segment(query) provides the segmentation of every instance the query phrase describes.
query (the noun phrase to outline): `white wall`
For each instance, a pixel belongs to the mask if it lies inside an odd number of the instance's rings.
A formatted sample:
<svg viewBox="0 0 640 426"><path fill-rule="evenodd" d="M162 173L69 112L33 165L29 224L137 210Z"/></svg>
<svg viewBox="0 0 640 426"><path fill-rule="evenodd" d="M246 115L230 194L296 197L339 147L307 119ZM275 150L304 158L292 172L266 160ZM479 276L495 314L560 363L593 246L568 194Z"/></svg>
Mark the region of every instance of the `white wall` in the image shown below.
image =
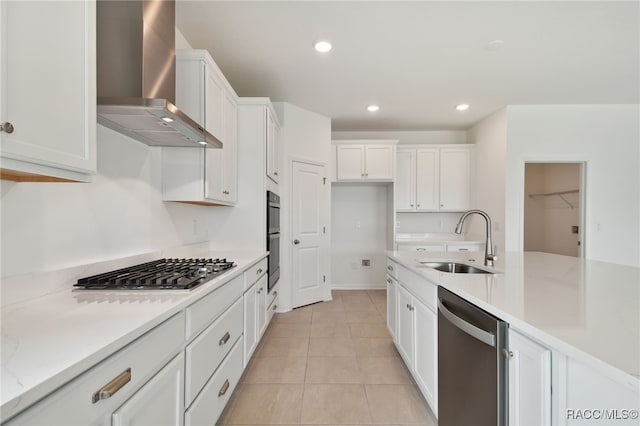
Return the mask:
<svg viewBox="0 0 640 426"><path fill-rule="evenodd" d="M505 185L507 138L507 118L506 109L502 109L483 120L468 131L469 142L475 144L475 159L476 163L472 193L474 194L472 206L488 213L492 220L492 239L499 251L505 250ZM480 235L484 236L486 226L484 220L476 215L473 215L471 224L467 229L468 234Z"/></svg>
<svg viewBox="0 0 640 426"><path fill-rule="evenodd" d="M279 302L279 310L287 310L292 307L291 290L291 246L289 242L293 240L290 230L290 220L291 162L295 159L308 161L326 166L327 178L329 174L331 139L331 122L329 118L303 109L291 104L279 102L273 104L282 125L281 136L280 182L278 191L281 198L281 268ZM328 213L331 208L331 199L328 190L325 208ZM326 265L327 282L331 282L331 273L329 265ZM324 298L330 298L328 286ZM326 185L330 185L329 178ZM331 229L330 222L327 229Z"/></svg>
<svg viewBox="0 0 640 426"><path fill-rule="evenodd" d="M506 250L521 251L523 246L523 227L524 161L586 161L585 210L585 258L624 264L640 266L640 133L640 105L559 105L554 106L511 106L507 108L506 191L505 201L506 233Z"/></svg>
<svg viewBox="0 0 640 426"><path fill-rule="evenodd" d="M37 183L1 181L1 239L2 249L1 258L2 276L7 276L69 267L208 240L207 207L163 202L161 194L160 148L152 148L102 126L97 125L97 160L98 174L94 183Z"/></svg>
<svg viewBox="0 0 640 426"><path fill-rule="evenodd" d="M398 140L400 144L463 144L467 143L467 131L394 131L382 132L378 131L374 132L356 132L344 131L342 132L332 132L332 139L337 140L362 139L385 139Z"/></svg>
<svg viewBox="0 0 640 426"><path fill-rule="evenodd" d="M332 263L332 288L383 288L385 284L384 280L386 264L385 250L391 242L387 242L387 231L392 225L387 208L391 200L390 184L360 183L340 183L332 185L332 249L331 253ZM361 267L361 259L368 259L372 262L370 268Z"/></svg>

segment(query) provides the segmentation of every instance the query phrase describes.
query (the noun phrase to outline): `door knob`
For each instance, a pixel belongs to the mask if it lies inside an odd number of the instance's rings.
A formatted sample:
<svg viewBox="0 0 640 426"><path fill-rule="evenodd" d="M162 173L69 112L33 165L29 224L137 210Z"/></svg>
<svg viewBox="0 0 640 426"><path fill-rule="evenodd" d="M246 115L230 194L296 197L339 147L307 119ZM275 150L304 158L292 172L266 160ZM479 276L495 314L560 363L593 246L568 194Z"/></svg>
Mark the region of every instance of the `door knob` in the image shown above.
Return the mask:
<svg viewBox="0 0 640 426"><path fill-rule="evenodd" d="M4 132L9 134L13 133L14 129L14 126L9 122L5 122L0 124L0 132Z"/></svg>
<svg viewBox="0 0 640 426"><path fill-rule="evenodd" d="M294 246L295 245L296 245L300 244L300 240L296 239L293 241Z"/></svg>

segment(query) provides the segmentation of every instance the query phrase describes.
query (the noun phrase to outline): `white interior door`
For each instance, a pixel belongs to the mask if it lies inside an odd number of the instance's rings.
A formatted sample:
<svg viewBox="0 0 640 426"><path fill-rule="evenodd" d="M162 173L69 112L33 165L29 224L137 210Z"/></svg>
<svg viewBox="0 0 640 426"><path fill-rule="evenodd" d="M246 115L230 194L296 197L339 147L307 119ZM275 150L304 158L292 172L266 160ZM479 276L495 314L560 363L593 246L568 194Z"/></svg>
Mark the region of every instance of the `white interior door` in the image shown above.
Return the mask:
<svg viewBox="0 0 640 426"><path fill-rule="evenodd" d="M325 166L293 161L292 166L291 226L292 246L292 304L293 308L324 300L326 278L328 267L328 241L326 225L328 221L328 214L329 210L326 206L329 199L329 185L326 178Z"/></svg>

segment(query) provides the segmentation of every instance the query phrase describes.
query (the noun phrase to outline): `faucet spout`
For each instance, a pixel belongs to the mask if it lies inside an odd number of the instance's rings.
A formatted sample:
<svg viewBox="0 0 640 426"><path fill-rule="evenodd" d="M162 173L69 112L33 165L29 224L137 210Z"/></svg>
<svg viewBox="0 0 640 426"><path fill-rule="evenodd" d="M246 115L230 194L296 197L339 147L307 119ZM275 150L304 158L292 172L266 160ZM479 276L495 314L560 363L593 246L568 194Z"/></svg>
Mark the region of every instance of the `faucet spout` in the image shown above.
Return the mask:
<svg viewBox="0 0 640 426"><path fill-rule="evenodd" d="M461 234L462 232L463 225L467 217L473 214L478 214L482 216L485 220L486 224L486 231L485 254L484 265L494 267L494 261L497 260L497 256L494 252L492 240L491 229L491 220L488 214L481 210L468 210L461 216L457 225L455 229L455 234Z"/></svg>

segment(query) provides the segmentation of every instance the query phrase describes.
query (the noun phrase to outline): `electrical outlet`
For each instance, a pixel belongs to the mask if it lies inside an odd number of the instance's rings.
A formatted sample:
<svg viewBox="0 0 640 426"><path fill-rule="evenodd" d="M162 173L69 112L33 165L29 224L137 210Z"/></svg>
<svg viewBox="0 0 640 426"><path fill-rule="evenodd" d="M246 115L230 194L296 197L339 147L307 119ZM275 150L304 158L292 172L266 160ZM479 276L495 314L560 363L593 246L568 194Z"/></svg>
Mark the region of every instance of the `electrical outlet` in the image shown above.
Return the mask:
<svg viewBox="0 0 640 426"><path fill-rule="evenodd" d="M369 259L362 259L361 262L361 268L371 268L371 260Z"/></svg>

